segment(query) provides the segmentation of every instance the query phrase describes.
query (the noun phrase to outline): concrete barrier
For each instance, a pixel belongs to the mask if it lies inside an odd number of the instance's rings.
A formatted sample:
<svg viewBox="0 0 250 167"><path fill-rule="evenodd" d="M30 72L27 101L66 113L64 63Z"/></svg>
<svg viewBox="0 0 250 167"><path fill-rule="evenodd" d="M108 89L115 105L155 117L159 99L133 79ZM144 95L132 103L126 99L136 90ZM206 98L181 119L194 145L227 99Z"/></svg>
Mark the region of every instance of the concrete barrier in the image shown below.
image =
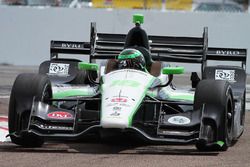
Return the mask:
<svg viewBox="0 0 250 167"><path fill-rule="evenodd" d="M10 7L0 6L0 63L9 63L19 65L37 65L44 60L49 58L49 50L50 40L70 40L89 41L89 32L90 22L95 21L97 25L98 32L115 33L126 33L133 25L131 19L133 13L143 13L145 16L145 23L143 27L149 34L154 35L185 36L201 36L204 26L209 26L209 46L214 47L222 47L247 48L250 52L250 37L249 33L250 27L250 14L246 13L207 13L185 12L165 12L149 10L117 10L95 9L81 9L59 8L40 8L18 7ZM248 65L247 72L250 73L250 68ZM250 65L250 57L247 64Z"/></svg>

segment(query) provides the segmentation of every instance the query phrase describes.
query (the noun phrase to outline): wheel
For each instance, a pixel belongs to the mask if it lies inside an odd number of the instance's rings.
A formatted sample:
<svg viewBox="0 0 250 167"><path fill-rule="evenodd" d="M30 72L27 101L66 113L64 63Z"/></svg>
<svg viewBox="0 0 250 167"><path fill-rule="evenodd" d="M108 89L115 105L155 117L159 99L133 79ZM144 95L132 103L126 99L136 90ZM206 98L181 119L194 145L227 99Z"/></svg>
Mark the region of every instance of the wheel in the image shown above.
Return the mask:
<svg viewBox="0 0 250 167"><path fill-rule="evenodd" d="M9 116L8 114L9 120L8 119L9 127L9 135L14 133L17 135L10 135L12 143L26 147L37 147L41 146L44 142L43 138L32 134L28 132L22 135L19 132L27 130L28 126L29 119L31 111L33 99L34 97L38 100L43 102L48 103L48 99L52 98L52 90L50 81L46 75L36 74L21 74L17 76L17 77L12 88L9 105Z"/></svg>
<svg viewBox="0 0 250 167"><path fill-rule="evenodd" d="M233 137L234 113L234 105L232 91L230 85L227 81L213 80L203 80L199 82L199 83L196 89L195 94L194 106L194 110L200 109L204 106L202 115L207 115L205 116L213 119L204 118L201 124L203 132L199 133L207 133L214 139L208 139L205 143L203 139L202 139L197 142L196 146L198 150L203 151L211 150L222 151L226 151L230 145L231 147ZM215 120L215 122L212 121ZM207 135L202 135L205 136Z"/></svg>

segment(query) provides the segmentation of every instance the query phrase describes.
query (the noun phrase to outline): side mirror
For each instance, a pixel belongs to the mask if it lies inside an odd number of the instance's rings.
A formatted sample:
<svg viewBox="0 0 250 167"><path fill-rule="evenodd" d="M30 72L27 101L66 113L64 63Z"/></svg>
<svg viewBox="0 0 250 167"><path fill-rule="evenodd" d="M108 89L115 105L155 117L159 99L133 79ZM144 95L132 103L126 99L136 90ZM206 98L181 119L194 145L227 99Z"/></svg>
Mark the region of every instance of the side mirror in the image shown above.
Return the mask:
<svg viewBox="0 0 250 167"><path fill-rule="evenodd" d="M79 62L78 65L78 69L81 70L98 71L99 69L99 65L98 64L83 62Z"/></svg>
<svg viewBox="0 0 250 167"><path fill-rule="evenodd" d="M162 69L162 73L165 74L169 75L170 74L183 74L184 72L184 67L165 67Z"/></svg>

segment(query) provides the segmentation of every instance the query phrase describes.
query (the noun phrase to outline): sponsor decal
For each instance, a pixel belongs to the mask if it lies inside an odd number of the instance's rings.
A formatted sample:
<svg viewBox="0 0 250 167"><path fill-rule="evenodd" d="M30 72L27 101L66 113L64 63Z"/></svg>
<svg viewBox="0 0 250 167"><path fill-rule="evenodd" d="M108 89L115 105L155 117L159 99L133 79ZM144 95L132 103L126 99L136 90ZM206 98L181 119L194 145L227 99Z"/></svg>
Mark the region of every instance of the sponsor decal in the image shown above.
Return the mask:
<svg viewBox="0 0 250 167"><path fill-rule="evenodd" d="M109 103L105 106L108 107L117 106L118 105L122 107L130 107L130 105L128 104L122 103L118 104L120 103Z"/></svg>
<svg viewBox="0 0 250 167"><path fill-rule="evenodd" d="M217 50L216 53L218 55L240 55L240 52L239 51L227 50Z"/></svg>
<svg viewBox="0 0 250 167"><path fill-rule="evenodd" d="M127 102L127 99L126 98L119 97L111 99L111 102Z"/></svg>
<svg viewBox="0 0 250 167"><path fill-rule="evenodd" d="M110 114L110 116L114 116L115 117L120 116L120 112L119 114L116 110L115 112Z"/></svg>
<svg viewBox="0 0 250 167"><path fill-rule="evenodd" d="M49 113L46 115L50 118L55 119L69 119L73 118L73 115L67 112L61 111L57 111Z"/></svg>
<svg viewBox="0 0 250 167"><path fill-rule="evenodd" d="M230 70L216 69L215 74L215 80L222 80L235 81L235 70Z"/></svg>
<svg viewBox="0 0 250 167"><path fill-rule="evenodd" d="M110 107L118 105L118 103L109 103L105 106L108 107Z"/></svg>
<svg viewBox="0 0 250 167"><path fill-rule="evenodd" d="M121 107L118 107L116 106L112 108L114 109L112 110L117 111L121 111Z"/></svg>
<svg viewBox="0 0 250 167"><path fill-rule="evenodd" d="M71 127L62 126L58 126L44 125L40 124L42 125L37 125L40 127L46 129L60 130L73 130L73 128Z"/></svg>
<svg viewBox="0 0 250 167"><path fill-rule="evenodd" d="M130 107L131 105L123 103L118 104L123 107Z"/></svg>
<svg viewBox="0 0 250 167"><path fill-rule="evenodd" d="M121 115L121 113L120 113L122 108L117 106L113 107L113 111L115 111L109 115L112 116L116 117Z"/></svg>
<svg viewBox="0 0 250 167"><path fill-rule="evenodd" d="M168 120L169 123L178 125L182 125L189 124L191 122L189 118L182 116L172 116L174 117L170 117Z"/></svg>
<svg viewBox="0 0 250 167"><path fill-rule="evenodd" d="M50 75L59 75L68 76L69 68L69 64L57 63L50 63L49 74Z"/></svg>
<svg viewBox="0 0 250 167"><path fill-rule="evenodd" d="M81 48L81 44L73 43L63 43L62 42L61 47L66 48Z"/></svg>

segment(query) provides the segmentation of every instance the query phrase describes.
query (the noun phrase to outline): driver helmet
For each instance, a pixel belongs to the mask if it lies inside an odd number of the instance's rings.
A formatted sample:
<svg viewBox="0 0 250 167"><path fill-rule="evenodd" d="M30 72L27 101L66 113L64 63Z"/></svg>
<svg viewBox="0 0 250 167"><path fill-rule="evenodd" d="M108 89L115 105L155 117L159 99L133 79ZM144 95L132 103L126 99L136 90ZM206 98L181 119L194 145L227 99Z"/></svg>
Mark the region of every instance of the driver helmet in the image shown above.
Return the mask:
<svg viewBox="0 0 250 167"><path fill-rule="evenodd" d="M126 68L142 70L145 71L145 60L143 54L139 51L135 49L133 49L129 48L131 49L126 49L121 52L118 57L118 69L122 69Z"/></svg>

